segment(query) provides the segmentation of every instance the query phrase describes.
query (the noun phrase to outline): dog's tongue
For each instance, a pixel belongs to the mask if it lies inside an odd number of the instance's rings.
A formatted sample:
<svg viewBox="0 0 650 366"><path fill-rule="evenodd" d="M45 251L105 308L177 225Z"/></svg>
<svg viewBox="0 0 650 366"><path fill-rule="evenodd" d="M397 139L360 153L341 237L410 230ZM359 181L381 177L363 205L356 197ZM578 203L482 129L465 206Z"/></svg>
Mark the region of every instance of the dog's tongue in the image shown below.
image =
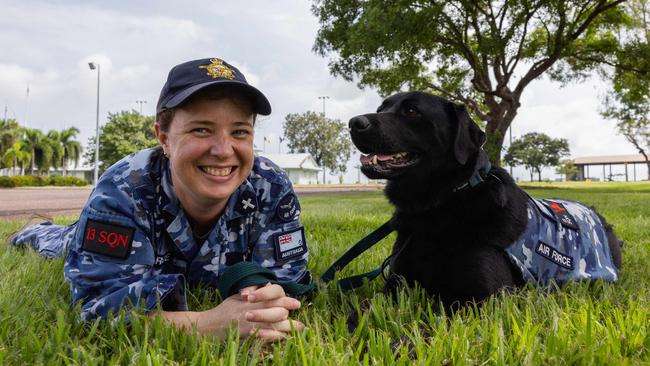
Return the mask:
<svg viewBox="0 0 650 366"><path fill-rule="evenodd" d="M384 161L391 160L393 159L393 155L391 154L371 153L366 155L362 154L360 156L360 161L362 164L366 164L373 160L375 155L376 156L378 161Z"/></svg>

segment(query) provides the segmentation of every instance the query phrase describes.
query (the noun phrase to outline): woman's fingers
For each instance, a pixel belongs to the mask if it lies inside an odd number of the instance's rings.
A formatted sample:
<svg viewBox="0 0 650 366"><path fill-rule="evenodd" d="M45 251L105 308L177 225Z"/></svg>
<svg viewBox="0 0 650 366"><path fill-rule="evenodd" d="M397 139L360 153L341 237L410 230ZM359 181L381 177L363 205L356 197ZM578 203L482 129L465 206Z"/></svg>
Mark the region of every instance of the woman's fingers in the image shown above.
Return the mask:
<svg viewBox="0 0 650 366"><path fill-rule="evenodd" d="M284 289L280 286L276 284L270 284L270 283L265 286L259 288L249 292L247 296L247 301L252 303L273 300L286 296L285 295Z"/></svg>
<svg viewBox="0 0 650 366"><path fill-rule="evenodd" d="M246 312L245 317L246 321L252 322L263 323L274 323L282 321L287 319L290 311L283 307L268 307L263 309L250 310Z"/></svg>
<svg viewBox="0 0 650 366"><path fill-rule="evenodd" d="M256 329L255 333L255 337L263 340L266 342L273 342L281 340L285 338L286 338L287 334L283 332L271 329Z"/></svg>
<svg viewBox="0 0 650 366"><path fill-rule="evenodd" d="M262 327L265 329L271 329L287 333L294 331L298 331L303 330L305 326L302 322L295 320L291 319L287 319L282 321L270 324L266 324Z"/></svg>

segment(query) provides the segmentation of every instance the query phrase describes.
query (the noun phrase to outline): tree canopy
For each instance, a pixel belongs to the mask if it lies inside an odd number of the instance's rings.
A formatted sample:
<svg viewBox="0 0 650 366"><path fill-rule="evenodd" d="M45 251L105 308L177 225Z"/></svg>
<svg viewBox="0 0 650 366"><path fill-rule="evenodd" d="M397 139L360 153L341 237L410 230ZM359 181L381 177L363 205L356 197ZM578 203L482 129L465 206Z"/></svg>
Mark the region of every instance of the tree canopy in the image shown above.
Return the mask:
<svg viewBox="0 0 650 366"><path fill-rule="evenodd" d="M49 173L50 168L63 168L64 176L67 163L71 160L77 162L81 153L81 144L73 139L79 131L75 126L62 131L50 130L46 134L41 130L22 127L17 121L10 119L6 121L0 121L0 168L11 168L15 170L19 166L21 175L25 173L25 168L29 167L31 174Z"/></svg>
<svg viewBox="0 0 650 366"><path fill-rule="evenodd" d="M283 124L284 134L288 142L288 146L291 153L310 153L318 165L328 169L333 172L345 172L347 163L350 157L352 147L345 125L338 120L330 119L311 111L300 114L288 114ZM323 181L325 184L325 170L323 173Z"/></svg>
<svg viewBox="0 0 650 366"><path fill-rule="evenodd" d="M152 147L158 144L154 131L154 116L144 116L135 111L122 111L117 113L109 113L108 122L100 128L99 148L100 174L102 173L109 167L121 159L130 154L146 148ZM94 165L95 157L95 137L90 137L84 157L90 165Z"/></svg>
<svg viewBox="0 0 650 366"><path fill-rule="evenodd" d="M531 182L533 179L533 170L538 173L538 180L541 181L541 168L548 166L556 166L560 164L560 159L569 155L569 147L566 139L554 139L542 133L533 133L524 134L521 138L516 139L508 149L504 159L508 165L515 166L522 165L531 171Z"/></svg>
<svg viewBox="0 0 650 366"><path fill-rule="evenodd" d="M504 136L517 114L522 93L531 82L543 75L562 82L583 79L592 73L595 66L604 63L616 64L615 56L619 46L617 31L626 24L627 17L619 5L626 0L596 0L574 1L548 0L476 1L472 0L428 1L401 0L383 1L314 0L313 11L321 23L313 50L321 55L330 57L329 67L331 72L348 80L358 79L360 87L375 86L384 95L404 89L430 91L457 102L465 103L477 118L485 122L488 141L486 147L493 163L499 165Z"/></svg>

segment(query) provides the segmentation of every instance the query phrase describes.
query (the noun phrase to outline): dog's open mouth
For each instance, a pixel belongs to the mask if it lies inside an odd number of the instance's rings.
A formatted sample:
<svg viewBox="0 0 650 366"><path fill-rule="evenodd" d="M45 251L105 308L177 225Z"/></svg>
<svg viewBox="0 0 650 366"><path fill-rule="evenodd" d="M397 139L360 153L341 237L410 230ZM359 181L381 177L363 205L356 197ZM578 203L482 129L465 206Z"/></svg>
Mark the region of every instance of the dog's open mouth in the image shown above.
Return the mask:
<svg viewBox="0 0 650 366"><path fill-rule="evenodd" d="M400 152L398 153L379 153L361 154L360 161L363 168L381 173L382 172L388 172L405 168L414 165L418 160L416 154L408 152Z"/></svg>

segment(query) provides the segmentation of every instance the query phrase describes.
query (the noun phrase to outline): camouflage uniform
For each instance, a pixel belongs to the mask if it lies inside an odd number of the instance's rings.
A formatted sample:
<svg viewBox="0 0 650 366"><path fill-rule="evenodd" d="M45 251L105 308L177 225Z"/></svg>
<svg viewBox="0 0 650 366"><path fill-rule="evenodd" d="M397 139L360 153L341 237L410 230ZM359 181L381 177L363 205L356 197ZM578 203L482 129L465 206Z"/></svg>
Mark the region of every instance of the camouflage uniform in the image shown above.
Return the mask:
<svg viewBox="0 0 650 366"><path fill-rule="evenodd" d="M50 257L61 256L67 247L64 274L71 285L73 304L82 303L82 319L88 320L98 317L106 317L111 310L114 314L122 305L143 303L147 311L154 309L159 301L164 310L187 310L185 287L201 283L216 287L220 275L228 266L243 260L252 261L273 271L280 281L311 282L311 276L306 267L307 249L303 231L299 221L300 207L290 182L285 173L267 159L256 156L252 170L247 179L231 196L221 217L203 241L194 237L188 220L173 190L168 159L163 156L161 148L153 148L130 155L108 169L90 196L78 222L67 227L47 223L29 227L21 232L14 241L13 245L29 245L41 253Z"/></svg>
<svg viewBox="0 0 650 366"><path fill-rule="evenodd" d="M546 285L553 281L563 283L573 280L600 279L615 282L618 278L618 271L613 262L603 224L593 209L576 202L556 199L550 200L539 200L529 197L527 211L529 221L524 234L505 250L516 266L521 270L524 280L541 285Z"/></svg>

